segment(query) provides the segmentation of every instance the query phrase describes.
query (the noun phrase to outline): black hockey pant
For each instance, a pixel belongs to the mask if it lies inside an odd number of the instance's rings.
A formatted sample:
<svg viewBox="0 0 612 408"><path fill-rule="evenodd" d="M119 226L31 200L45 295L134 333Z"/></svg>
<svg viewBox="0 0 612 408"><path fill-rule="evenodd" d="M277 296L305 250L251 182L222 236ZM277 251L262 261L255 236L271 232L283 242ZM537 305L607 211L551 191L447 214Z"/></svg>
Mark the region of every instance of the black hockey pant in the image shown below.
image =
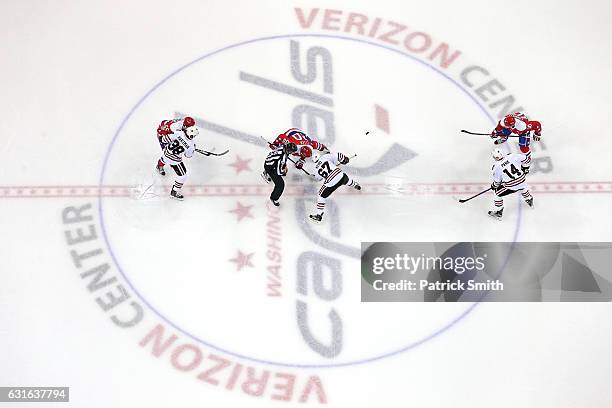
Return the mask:
<svg viewBox="0 0 612 408"><path fill-rule="evenodd" d="M274 188L269 198L274 201L278 201L280 198L284 190L285 184L283 177L277 174L276 168L272 166L264 166L265 172L269 175L272 180L274 184Z"/></svg>

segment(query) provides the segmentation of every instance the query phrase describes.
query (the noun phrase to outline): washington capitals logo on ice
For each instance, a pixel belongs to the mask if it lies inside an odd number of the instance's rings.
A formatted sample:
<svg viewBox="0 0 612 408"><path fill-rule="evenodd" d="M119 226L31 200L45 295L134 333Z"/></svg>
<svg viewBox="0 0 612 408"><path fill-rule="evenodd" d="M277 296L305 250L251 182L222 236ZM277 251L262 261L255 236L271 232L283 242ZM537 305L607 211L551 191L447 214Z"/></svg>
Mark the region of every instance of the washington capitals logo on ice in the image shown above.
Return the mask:
<svg viewBox="0 0 612 408"><path fill-rule="evenodd" d="M299 33L258 38L220 48L189 62L161 80L134 107L121 124L107 151L99 184L139 186L128 200L99 196L96 213L95 203L78 203L64 211L66 227L81 229L71 246L71 257L95 300L117 326L137 332L138 344L156 359L206 385L273 400L326 403L334 390L326 382L324 369L362 364L406 352L459 320L465 311L434 310L408 329L394 324L394 309L381 306L390 318L384 319L349 306L356 298L348 295L359 286L360 241L382 235L391 215L402 218L404 201L443 193L453 170L435 165L437 158L472 157L483 152L485 147L458 134L456 125L491 129L503 115L521 110L512 94L484 67L467 62L460 50L423 31L380 17L338 10L296 8L292 13ZM542 144L531 159L531 173L551 171L553 165ZM377 339L374 349L354 340L369 333L389 333ZM443 103L456 106L452 116L438 121L436 105ZM488 174L491 162L488 155L482 174Z"/></svg>

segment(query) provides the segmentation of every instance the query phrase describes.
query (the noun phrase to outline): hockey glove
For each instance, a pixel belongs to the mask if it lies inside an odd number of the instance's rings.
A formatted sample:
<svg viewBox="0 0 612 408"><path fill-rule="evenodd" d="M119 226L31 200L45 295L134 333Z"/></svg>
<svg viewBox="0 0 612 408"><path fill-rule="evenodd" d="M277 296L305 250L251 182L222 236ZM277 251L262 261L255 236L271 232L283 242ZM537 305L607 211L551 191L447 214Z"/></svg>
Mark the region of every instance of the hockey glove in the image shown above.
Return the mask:
<svg viewBox="0 0 612 408"><path fill-rule="evenodd" d="M530 167L523 167L522 165L521 170L522 170L524 174L528 174L530 170Z"/></svg>
<svg viewBox="0 0 612 408"><path fill-rule="evenodd" d="M295 163L295 167L298 169L302 169L304 164L304 160L302 159L301 159Z"/></svg>
<svg viewBox="0 0 612 408"><path fill-rule="evenodd" d="M541 139L541 135L535 134L534 133L533 140L536 141L540 141Z"/></svg>
<svg viewBox="0 0 612 408"><path fill-rule="evenodd" d="M491 185L491 189L495 192L502 187L502 184L500 183L493 182Z"/></svg>

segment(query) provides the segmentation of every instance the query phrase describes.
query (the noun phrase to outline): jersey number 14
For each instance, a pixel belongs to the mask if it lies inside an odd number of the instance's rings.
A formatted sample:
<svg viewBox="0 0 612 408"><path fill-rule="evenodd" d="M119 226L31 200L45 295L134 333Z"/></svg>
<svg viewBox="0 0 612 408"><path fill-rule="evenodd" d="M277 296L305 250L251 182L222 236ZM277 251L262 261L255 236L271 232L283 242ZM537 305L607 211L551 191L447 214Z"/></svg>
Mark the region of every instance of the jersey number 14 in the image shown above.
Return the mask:
<svg viewBox="0 0 612 408"><path fill-rule="evenodd" d="M515 180L518 177L524 176L521 170L517 169L517 167L513 164L511 164L511 173L507 170L509 169L504 169L503 171L511 180Z"/></svg>

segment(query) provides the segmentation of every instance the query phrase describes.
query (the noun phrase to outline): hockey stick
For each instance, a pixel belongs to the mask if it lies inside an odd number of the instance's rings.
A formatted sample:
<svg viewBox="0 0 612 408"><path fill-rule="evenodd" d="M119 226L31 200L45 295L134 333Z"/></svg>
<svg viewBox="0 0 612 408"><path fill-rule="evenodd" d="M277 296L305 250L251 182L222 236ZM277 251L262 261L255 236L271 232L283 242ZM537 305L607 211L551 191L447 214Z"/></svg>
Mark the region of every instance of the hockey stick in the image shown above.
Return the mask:
<svg viewBox="0 0 612 408"><path fill-rule="evenodd" d="M482 135L491 136L491 134L489 133L481 133L473 132L462 129L461 132L464 133L474 135ZM495 137L520 137L520 135L510 135L506 136L500 135Z"/></svg>
<svg viewBox="0 0 612 408"><path fill-rule="evenodd" d="M313 177L313 175L301 167L302 168L298 168L301 170L306 174L312 177ZM292 157L287 157L289 158L287 159L295 164L298 164L293 160L290 158Z"/></svg>
<svg viewBox="0 0 612 408"><path fill-rule="evenodd" d="M222 156L228 153L229 151L229 149L221 153L214 153L212 152L199 149L195 149L195 151L206 156Z"/></svg>
<svg viewBox="0 0 612 408"><path fill-rule="evenodd" d="M463 203L473 199L493 189L490 186L489 188L476 194L476 195L470 197L466 199L458 199L459 203Z"/></svg>
<svg viewBox="0 0 612 408"><path fill-rule="evenodd" d="M272 143L268 142L263 136L260 136L261 139L265 141L268 145L269 147L274 149L275 147ZM313 177L313 175L307 171L302 167L302 168L298 168L301 170L306 174L312 177ZM297 164L296 161L292 160L292 158L288 156L287 159L295 164Z"/></svg>

